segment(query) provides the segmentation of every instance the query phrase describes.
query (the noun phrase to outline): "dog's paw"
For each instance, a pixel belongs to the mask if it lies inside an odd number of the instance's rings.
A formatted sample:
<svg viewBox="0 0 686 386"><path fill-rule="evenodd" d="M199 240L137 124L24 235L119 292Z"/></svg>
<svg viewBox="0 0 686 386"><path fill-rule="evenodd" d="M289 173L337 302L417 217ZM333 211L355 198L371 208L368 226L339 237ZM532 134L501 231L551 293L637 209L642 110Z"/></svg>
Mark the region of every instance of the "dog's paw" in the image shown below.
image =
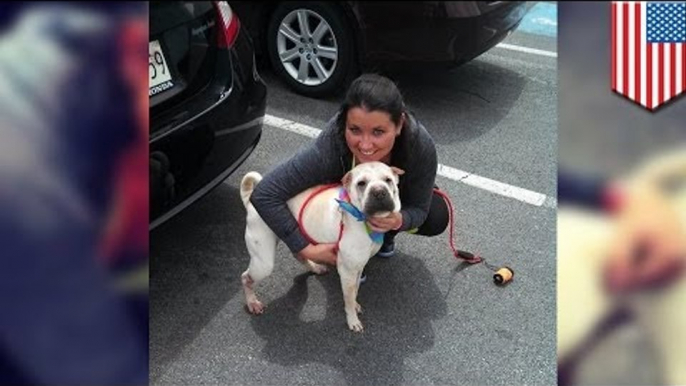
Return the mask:
<svg viewBox="0 0 686 386"><path fill-rule="evenodd" d="M360 318L354 317L356 318L348 318L347 322L348 324L349 329L353 331L354 332L362 332L363 330L363 326L359 319Z"/></svg>
<svg viewBox="0 0 686 386"><path fill-rule="evenodd" d="M263 304L260 301L257 300L247 303L247 308L250 313L254 315L259 315L263 313L265 308Z"/></svg>
<svg viewBox="0 0 686 386"><path fill-rule="evenodd" d="M360 304L356 302L355 305L355 309L358 314L362 314L362 308Z"/></svg>

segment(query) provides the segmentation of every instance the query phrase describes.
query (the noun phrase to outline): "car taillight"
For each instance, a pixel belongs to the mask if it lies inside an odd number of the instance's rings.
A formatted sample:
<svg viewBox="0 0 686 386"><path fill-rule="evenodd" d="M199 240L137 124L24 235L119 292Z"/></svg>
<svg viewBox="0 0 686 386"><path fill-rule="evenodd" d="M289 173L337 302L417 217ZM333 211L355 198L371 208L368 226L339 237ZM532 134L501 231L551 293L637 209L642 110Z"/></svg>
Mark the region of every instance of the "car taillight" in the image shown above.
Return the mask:
<svg viewBox="0 0 686 386"><path fill-rule="evenodd" d="M224 1L216 1L214 4L219 16L218 19L221 29L218 34L218 46L221 48L231 48L233 45L238 35L240 28L240 22L238 17L232 10L228 3Z"/></svg>

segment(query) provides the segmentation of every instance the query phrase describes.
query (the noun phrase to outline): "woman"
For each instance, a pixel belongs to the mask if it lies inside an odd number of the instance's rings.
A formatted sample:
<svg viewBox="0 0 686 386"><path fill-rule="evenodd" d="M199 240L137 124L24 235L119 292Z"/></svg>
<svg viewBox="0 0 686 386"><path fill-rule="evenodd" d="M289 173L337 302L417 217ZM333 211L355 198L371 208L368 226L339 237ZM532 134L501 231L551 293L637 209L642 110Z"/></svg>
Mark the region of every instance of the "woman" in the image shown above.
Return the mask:
<svg viewBox="0 0 686 386"><path fill-rule="evenodd" d="M448 224L448 208L441 197L433 193L437 166L437 157L434 143L428 132L405 107L402 96L394 83L385 77L365 73L353 82L339 111L315 141L265 176L251 196L251 201L261 217L299 259L332 265L336 264L335 244L310 244L300 230L297 221L288 208L286 202L295 195L313 186L341 181L344 175L356 164L378 161L403 169L405 173L400 179L399 185L402 210L385 218L368 219L369 224L376 232L386 232L383 245L377 256L387 258L394 255L394 237L398 232L405 231L430 236L442 233Z"/></svg>

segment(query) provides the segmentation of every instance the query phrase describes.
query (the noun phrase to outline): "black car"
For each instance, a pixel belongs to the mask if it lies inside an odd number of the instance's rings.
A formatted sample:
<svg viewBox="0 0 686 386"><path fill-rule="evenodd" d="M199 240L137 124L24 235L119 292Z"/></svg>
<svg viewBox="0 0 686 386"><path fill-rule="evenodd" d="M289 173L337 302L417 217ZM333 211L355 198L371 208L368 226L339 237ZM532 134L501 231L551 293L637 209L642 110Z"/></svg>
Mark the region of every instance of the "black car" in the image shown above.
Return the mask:
<svg viewBox="0 0 686 386"><path fill-rule="evenodd" d="M346 83L360 71L379 70L390 64L407 63L455 66L471 60L499 43L518 26L527 11L526 1L410 1L402 2L370 1L316 2L278 2L238 1L231 4L252 35L258 53L268 57L276 73L295 91L308 96L322 96L343 90Z"/></svg>
<svg viewBox="0 0 686 386"><path fill-rule="evenodd" d="M251 38L242 27L239 19L227 2L150 2L149 65L150 135L150 229L154 228L201 197L231 174L251 153L260 139L266 103L266 87L257 72Z"/></svg>

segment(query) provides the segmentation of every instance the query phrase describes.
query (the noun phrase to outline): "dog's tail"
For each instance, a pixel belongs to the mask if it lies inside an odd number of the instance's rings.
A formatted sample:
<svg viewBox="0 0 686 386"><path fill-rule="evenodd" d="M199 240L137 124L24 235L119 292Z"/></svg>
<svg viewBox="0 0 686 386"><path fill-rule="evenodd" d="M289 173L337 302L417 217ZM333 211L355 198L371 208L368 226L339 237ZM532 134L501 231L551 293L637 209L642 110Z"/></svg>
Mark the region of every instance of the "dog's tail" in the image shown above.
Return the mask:
<svg viewBox="0 0 686 386"><path fill-rule="evenodd" d="M243 202L246 207L248 206L250 197L256 185L261 181L262 177L259 173L253 171L246 174L243 178L241 182L240 190L240 194Z"/></svg>

